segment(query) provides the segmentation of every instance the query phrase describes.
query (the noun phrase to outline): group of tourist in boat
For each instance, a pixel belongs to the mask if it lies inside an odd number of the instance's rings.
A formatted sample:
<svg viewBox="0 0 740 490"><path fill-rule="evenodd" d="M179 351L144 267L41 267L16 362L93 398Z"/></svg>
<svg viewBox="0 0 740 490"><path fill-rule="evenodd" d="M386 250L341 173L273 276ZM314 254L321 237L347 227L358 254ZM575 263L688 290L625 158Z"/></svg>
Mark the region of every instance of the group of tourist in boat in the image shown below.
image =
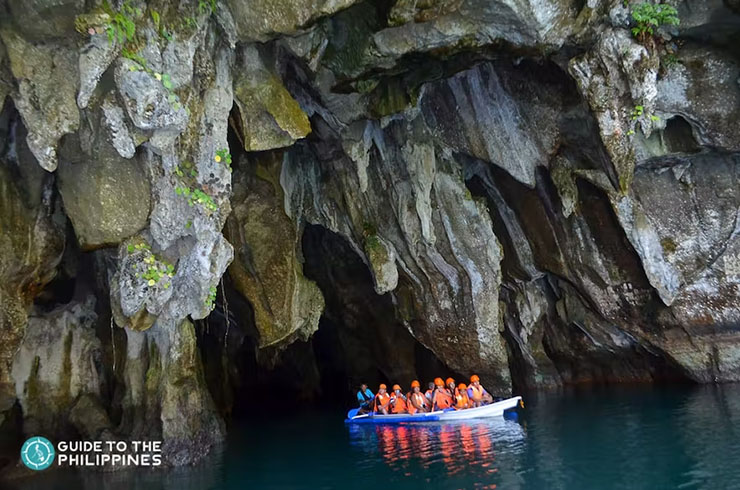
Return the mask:
<svg viewBox="0 0 740 490"><path fill-rule="evenodd" d="M411 414L422 413L453 408L459 410L481 406L492 402L493 398L483 387L480 382L479 376L474 374L470 378L470 385L466 386L463 382L456 386L455 380L450 377L444 381L440 378L436 378L433 382L429 382L427 391L422 394L420 382L414 379L411 384L411 391L404 394L400 385L395 384L389 392L385 384L379 384L378 394L373 394L366 384L362 384L357 394L357 398L360 405L358 413L397 414Z"/></svg>

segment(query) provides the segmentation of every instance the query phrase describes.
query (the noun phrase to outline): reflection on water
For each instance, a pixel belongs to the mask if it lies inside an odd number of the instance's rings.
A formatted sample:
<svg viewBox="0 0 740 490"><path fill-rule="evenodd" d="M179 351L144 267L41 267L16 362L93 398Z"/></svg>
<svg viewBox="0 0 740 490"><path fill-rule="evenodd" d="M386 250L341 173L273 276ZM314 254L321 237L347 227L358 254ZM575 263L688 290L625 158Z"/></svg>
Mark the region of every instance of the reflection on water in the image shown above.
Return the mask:
<svg viewBox="0 0 740 490"><path fill-rule="evenodd" d="M14 482L9 488L37 490L62 489L228 490L245 489L377 489L379 485L401 485L405 490L422 489L671 489L740 488L740 385L696 387L619 387L527 395L527 408L518 422L497 419L416 425L345 425L340 413L305 413L283 418L252 419L244 427L232 427L226 449L197 467L168 472L131 472L112 474L46 472L38 478Z"/></svg>
<svg viewBox="0 0 740 490"><path fill-rule="evenodd" d="M465 422L391 425L349 425L350 444L364 453L363 462L372 466L376 463L375 459L380 458L390 471L399 473L405 477L430 482L434 479L457 482L458 488L496 488L496 482L500 480L494 476L498 471L495 452L496 444L505 444L510 447L524 440L524 430L518 423L501 419L466 421Z"/></svg>

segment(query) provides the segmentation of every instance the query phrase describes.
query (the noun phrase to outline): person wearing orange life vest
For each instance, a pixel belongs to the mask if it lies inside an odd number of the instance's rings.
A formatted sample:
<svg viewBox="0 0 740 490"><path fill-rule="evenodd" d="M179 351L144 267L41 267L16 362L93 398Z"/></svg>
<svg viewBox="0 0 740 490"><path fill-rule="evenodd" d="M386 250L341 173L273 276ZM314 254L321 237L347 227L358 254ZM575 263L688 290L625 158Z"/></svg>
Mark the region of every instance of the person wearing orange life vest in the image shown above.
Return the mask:
<svg viewBox="0 0 740 490"><path fill-rule="evenodd" d="M449 392L453 397L456 395L457 388L456 387L455 381L452 377L448 377L445 382L445 385Z"/></svg>
<svg viewBox="0 0 740 490"><path fill-rule="evenodd" d="M490 403L492 403L493 397L481 386L479 376L474 374L470 379L471 384L468 388L467 393L470 400L471 407L476 407Z"/></svg>
<svg viewBox="0 0 740 490"><path fill-rule="evenodd" d="M469 398L467 394L467 388L464 383L460 383L457 388L455 396L456 403L454 407L458 410L466 409L471 407Z"/></svg>
<svg viewBox="0 0 740 490"><path fill-rule="evenodd" d="M387 388L385 384L380 384L378 391L374 399L373 406L373 411L376 413L381 413L386 415L389 413L390 405L390 395L386 392Z"/></svg>
<svg viewBox="0 0 740 490"><path fill-rule="evenodd" d="M421 393L419 380L414 380L411 384L411 390L407 397L407 406L409 414L422 413L429 412L431 407L431 402L425 395Z"/></svg>
<svg viewBox="0 0 740 490"><path fill-rule="evenodd" d="M393 386L393 391L390 396L391 400L390 403L391 409L391 413L400 414L407 413L407 408L406 397L402 394L400 385L397 384Z"/></svg>
<svg viewBox="0 0 740 490"><path fill-rule="evenodd" d="M429 400L430 404L432 400L435 387L435 383L433 382L429 382L428 385L428 389L425 393L425 397Z"/></svg>
<svg viewBox="0 0 740 490"><path fill-rule="evenodd" d="M433 395L432 406L434 410L442 410L449 408L453 406L453 396L451 392L445 388L443 380L440 378L436 378L434 382L435 382L435 389Z"/></svg>

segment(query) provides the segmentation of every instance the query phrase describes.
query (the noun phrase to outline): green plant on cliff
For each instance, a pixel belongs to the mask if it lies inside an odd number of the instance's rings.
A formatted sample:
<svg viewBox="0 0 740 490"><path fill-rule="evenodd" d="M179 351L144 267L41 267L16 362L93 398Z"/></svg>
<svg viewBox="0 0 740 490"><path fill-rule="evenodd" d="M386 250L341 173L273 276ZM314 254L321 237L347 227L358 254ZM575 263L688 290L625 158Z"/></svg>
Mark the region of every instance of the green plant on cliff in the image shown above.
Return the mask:
<svg viewBox="0 0 740 490"><path fill-rule="evenodd" d="M206 13L212 13L216 11L217 5L217 0L198 0L198 10L201 14Z"/></svg>
<svg viewBox="0 0 740 490"><path fill-rule="evenodd" d="M105 28L109 41L112 42L117 39L121 44L134 41L136 37L136 26L134 18L141 15L141 9L136 7L132 7L128 1L123 3L119 11L114 11L107 0L102 3L103 10L111 17L111 22Z"/></svg>
<svg viewBox="0 0 740 490"><path fill-rule="evenodd" d="M180 196L184 196L187 200L190 207L198 205L204 209L209 215L218 210L218 206L208 194L199 188L193 188L186 186L177 186L175 189L175 193Z"/></svg>
<svg viewBox="0 0 740 490"><path fill-rule="evenodd" d="M230 153L228 149L224 148L217 151L214 160L218 163L222 162L226 165L229 170L232 170L232 158Z"/></svg>
<svg viewBox="0 0 740 490"><path fill-rule="evenodd" d="M127 250L129 254L135 254L139 255L139 261L133 264L132 268L138 271L140 262L144 264L141 272L137 272L137 276L145 281L147 286L151 287L160 286L164 289L168 289L171 285L171 279L175 273L175 266L164 259L154 254L151 250L151 246L143 240L127 244Z"/></svg>
<svg viewBox="0 0 740 490"><path fill-rule="evenodd" d="M680 22L676 8L669 5L645 2L637 5L632 11L632 17L636 25L632 29L632 33L641 43L645 44L652 40L654 41L655 29L664 25L679 25Z"/></svg>
<svg viewBox="0 0 740 490"><path fill-rule="evenodd" d="M210 310L213 310L215 304L217 292L217 288L213 286L212 285L209 289L209 294L205 302L206 307Z"/></svg>
<svg viewBox="0 0 740 490"><path fill-rule="evenodd" d="M175 174L182 178L187 176L192 178L196 178L198 174L198 171L193 162L188 161L184 161L180 164L175 166L174 170Z"/></svg>

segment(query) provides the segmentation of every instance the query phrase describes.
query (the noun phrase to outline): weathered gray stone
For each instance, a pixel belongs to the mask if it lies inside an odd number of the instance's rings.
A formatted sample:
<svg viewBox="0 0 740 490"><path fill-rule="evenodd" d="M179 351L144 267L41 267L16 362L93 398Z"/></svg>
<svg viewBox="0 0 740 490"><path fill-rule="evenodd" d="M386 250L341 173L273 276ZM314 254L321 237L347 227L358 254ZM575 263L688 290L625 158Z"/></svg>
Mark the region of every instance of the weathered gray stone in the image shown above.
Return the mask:
<svg viewBox="0 0 740 490"><path fill-rule="evenodd" d="M331 160L318 158L304 145L292 150L284 162L280 181L285 193L286 212L292 219L321 225L345 237L373 271L376 291L386 290L384 276L378 274L392 251L399 278L403 277L403 287L393 291L399 303L399 316L417 339L460 372L479 371L488 377L491 388L504 392L509 384L508 372L501 367L506 364L506 354L500 334L497 296L501 251L490 227L490 219L484 207L467 196L460 168L445 152L436 150L419 117L410 116L410 120L396 119L383 129L371 121L366 131L375 148L365 171L353 164L345 155ZM367 190L360 184L362 172L367 172ZM410 133L416 135L411 145L402 143ZM337 177L326 181L319 177L327 172ZM340 200L328 196L343 195Z"/></svg>
<svg viewBox="0 0 740 490"><path fill-rule="evenodd" d="M186 111L178 102L169 100L169 93L160 80L163 74L159 73L160 81L155 76L142 69L136 62L125 58L119 60L115 70L116 83L119 88L119 92L124 101L124 106L130 119L137 128L148 131L157 130L167 130L177 133L185 128L188 118Z"/></svg>
<svg viewBox="0 0 740 490"><path fill-rule="evenodd" d="M557 150L559 136L558 119L559 100L540 91L536 96L537 88L507 83L507 73L501 77L492 64L482 64L470 70L463 72L443 81L425 85L420 98L420 105L426 123L450 148L501 167L522 183L533 186L535 182L535 168L539 165L546 166L552 154Z"/></svg>
<svg viewBox="0 0 740 490"><path fill-rule="evenodd" d="M35 163L33 157L23 141L18 141L16 147L18 160L0 161L0 246L4 252L0 256L0 413L4 413L12 407L16 400L14 384L11 378L11 364L25 332L28 312L34 297L54 276L64 250L64 231L52 217L52 180ZM19 130L23 126L18 122L11 122L12 131L21 138L25 135ZM21 179L12 178L20 168Z"/></svg>
<svg viewBox="0 0 740 490"><path fill-rule="evenodd" d="M57 168L57 143L62 136L78 129L80 120L79 112L75 101L78 82L77 61L72 50L55 44L33 44L14 31L7 28L0 29L0 35L7 49L11 70L18 83L18 90L13 98L28 130L28 145L42 168L51 172Z"/></svg>
<svg viewBox="0 0 740 490"><path fill-rule="evenodd" d="M74 32L76 16L84 11L85 5L85 0L30 0L21 2L8 2L10 18L7 20L12 20L17 30L22 30L28 39L32 41L46 41L57 38L63 38Z"/></svg>
<svg viewBox="0 0 740 490"><path fill-rule="evenodd" d="M65 209L72 222L80 246L84 249L90 249L118 244L124 239L135 234L147 225L151 204L151 196L149 178L138 158L124 159L118 153L106 140L107 135L101 127L101 132L90 147L83 149L76 136L67 137L61 151L62 162L57 172L59 176L58 186L64 202Z"/></svg>
<svg viewBox="0 0 740 490"><path fill-rule="evenodd" d="M740 87L735 81L740 75L740 63L734 58L726 54L694 45L689 45L679 50L678 57L679 61L657 85L658 93L656 108L658 114L665 120L677 115L682 117L690 124L694 138L702 146L726 149L730 151L740 151L740 132L726 129L740 126Z"/></svg>
<svg viewBox="0 0 740 490"><path fill-rule="evenodd" d="M306 26L319 17L332 14L353 4L358 0L289 0L282 2L275 2L271 0L226 0L236 25L239 38L243 41L266 41L281 34L291 34Z"/></svg>
<svg viewBox="0 0 740 490"><path fill-rule="evenodd" d="M248 151L261 151L288 146L310 133L311 127L308 118L298 103L285 88L275 72L266 67L255 45L247 45L240 51L239 63L246 68L236 78L234 84L234 95L240 117L240 130L243 146Z"/></svg>
<svg viewBox="0 0 740 490"><path fill-rule="evenodd" d="M284 214L282 189L279 184L280 163L279 155L272 159L264 158L251 163L248 167L256 169L254 174L240 173L238 179L234 182L233 211L227 223L227 238L236 250L235 259L228 269L236 288L253 304L256 325L259 331L261 348L279 344L286 345L295 339L307 340L318 328L319 319L324 307L324 299L316 284L303 276L300 252L300 229Z"/></svg>
<svg viewBox="0 0 740 490"><path fill-rule="evenodd" d="M29 319L23 340L13 360L12 376L15 383L16 394L24 414L24 432L29 435L43 433L52 436L63 436L68 430L67 411L73 407L78 397L85 395L100 396L101 376L96 366L101 362L101 345L95 334L95 324L97 317L94 310L95 300L93 296L88 296L83 303L73 302L45 315L32 315Z"/></svg>
<svg viewBox="0 0 740 490"><path fill-rule="evenodd" d="M89 43L81 49L79 59L80 87L77 97L77 104L82 109L86 108L95 89L102 75L108 68L118 54L120 46L117 42L111 42L105 34L95 34L90 36Z"/></svg>
<svg viewBox="0 0 740 490"><path fill-rule="evenodd" d="M649 137L653 122L650 116L654 115L657 92L656 86L659 63L658 55L641 45L624 29L607 29L589 53L570 61L569 70L598 121L601 138L611 158L619 179L620 188L625 191L629 188L636 162L632 136L638 129ZM638 105L643 109L638 112Z"/></svg>

